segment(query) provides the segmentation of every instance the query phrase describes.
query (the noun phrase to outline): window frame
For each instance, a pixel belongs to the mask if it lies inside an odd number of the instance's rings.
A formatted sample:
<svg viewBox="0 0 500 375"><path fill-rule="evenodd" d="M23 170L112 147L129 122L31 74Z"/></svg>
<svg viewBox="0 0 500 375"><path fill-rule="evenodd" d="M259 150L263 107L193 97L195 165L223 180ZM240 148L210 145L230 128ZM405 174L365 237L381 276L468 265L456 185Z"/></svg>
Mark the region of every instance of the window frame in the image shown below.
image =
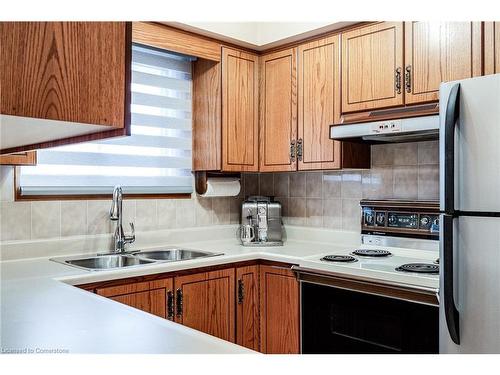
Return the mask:
<svg viewBox="0 0 500 375"><path fill-rule="evenodd" d="M20 166L16 166L14 169L14 201L59 201L82 200L105 200L112 199L112 194L83 194L61 195L21 195L18 175L20 172ZM127 194L123 193L124 199L190 199L193 193L175 193L153 194Z"/></svg>

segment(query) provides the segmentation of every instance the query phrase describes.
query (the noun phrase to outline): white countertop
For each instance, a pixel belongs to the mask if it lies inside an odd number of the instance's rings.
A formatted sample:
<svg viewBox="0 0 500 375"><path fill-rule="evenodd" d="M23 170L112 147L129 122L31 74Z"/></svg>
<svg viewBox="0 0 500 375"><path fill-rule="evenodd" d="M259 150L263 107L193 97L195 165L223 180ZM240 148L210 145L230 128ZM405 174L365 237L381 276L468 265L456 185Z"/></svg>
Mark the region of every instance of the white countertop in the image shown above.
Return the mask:
<svg viewBox="0 0 500 375"><path fill-rule="evenodd" d="M46 349L65 350L74 353L254 353L245 348L141 311L77 288L72 285L158 273L257 259L262 259L296 264L303 267L432 287L438 288L438 277L425 277L401 273L387 272L383 269L363 268L360 261L357 265L332 265L319 261L320 256L326 254L346 254L358 247L339 238L339 243L310 241L306 233L304 239L308 241L288 240L283 247L261 248L241 246L235 239L182 243L181 247L225 253L224 255L208 258L166 263L109 271L87 271L53 262L46 258L39 258L5 261L1 262L1 350ZM397 249L395 255L407 259L434 260L437 252Z"/></svg>

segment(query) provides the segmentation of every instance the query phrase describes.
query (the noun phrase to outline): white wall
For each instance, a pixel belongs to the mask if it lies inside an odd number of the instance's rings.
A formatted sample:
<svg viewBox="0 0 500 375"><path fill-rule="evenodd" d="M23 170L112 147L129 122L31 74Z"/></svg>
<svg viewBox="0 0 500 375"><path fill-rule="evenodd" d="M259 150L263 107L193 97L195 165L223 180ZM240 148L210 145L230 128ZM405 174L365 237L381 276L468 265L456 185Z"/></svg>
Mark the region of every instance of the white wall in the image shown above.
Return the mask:
<svg viewBox="0 0 500 375"><path fill-rule="evenodd" d="M345 22L325 21L323 22L201 22L165 23L179 28L198 33L257 50L261 50L315 35L350 25L355 22Z"/></svg>

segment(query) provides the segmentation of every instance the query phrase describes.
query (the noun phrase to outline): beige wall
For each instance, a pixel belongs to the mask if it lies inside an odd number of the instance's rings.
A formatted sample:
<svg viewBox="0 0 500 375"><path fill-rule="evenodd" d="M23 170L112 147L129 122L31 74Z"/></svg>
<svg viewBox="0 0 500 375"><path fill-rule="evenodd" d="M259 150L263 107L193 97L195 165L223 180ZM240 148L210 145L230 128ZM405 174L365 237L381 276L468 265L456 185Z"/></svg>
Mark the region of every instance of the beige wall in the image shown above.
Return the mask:
<svg viewBox="0 0 500 375"><path fill-rule="evenodd" d="M200 198L195 195L191 199L177 200L162 199L126 200L124 204L124 223L134 220L137 230L149 230L238 223L243 196L255 194L274 195L282 202L284 210L284 223L289 224L352 230L359 230L359 199L366 198L438 199L439 170L438 161L438 142L428 142L372 146L372 169L362 170L257 174L244 174L242 180L243 190L238 198ZM110 200L30 202L14 202L13 189L13 168L2 166L0 170L0 215L0 241L55 238L79 235L110 233L114 230L114 224L108 218Z"/></svg>

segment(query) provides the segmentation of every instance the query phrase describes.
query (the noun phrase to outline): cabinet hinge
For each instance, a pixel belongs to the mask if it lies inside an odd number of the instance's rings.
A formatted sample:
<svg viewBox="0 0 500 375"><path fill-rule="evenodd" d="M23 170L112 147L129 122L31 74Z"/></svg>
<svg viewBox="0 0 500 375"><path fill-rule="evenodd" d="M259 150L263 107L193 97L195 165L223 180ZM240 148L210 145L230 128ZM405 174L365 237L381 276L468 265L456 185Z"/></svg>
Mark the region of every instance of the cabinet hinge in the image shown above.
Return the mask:
<svg viewBox="0 0 500 375"><path fill-rule="evenodd" d="M290 143L290 159L291 163L295 162L296 151L295 140L292 140Z"/></svg>

